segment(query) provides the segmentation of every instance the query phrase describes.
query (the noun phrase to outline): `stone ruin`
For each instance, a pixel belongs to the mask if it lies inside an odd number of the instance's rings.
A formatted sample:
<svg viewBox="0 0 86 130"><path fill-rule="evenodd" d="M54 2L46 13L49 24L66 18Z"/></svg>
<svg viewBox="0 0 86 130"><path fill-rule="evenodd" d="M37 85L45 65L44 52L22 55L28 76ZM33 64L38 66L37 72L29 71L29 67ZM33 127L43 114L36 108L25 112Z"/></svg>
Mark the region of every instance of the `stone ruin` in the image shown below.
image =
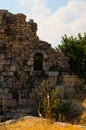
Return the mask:
<svg viewBox="0 0 86 130"><path fill-rule="evenodd" d="M36 33L37 31L37 25L32 19L28 21L26 21L26 16L23 14L13 14L9 12L6 10L0 10L0 105L4 104L3 103L3 99L6 106L8 106L13 107L18 105L19 103L19 99L21 99L21 104L19 105L29 105L31 101L32 91L36 89L36 87L40 85L44 77L48 76L48 83L49 87L54 88L59 85L59 86L63 86L63 80L58 76L67 72L68 68L68 57L65 57L63 53L52 48L50 44L44 41L40 40ZM64 95L64 87L61 87L61 92L63 98Z"/></svg>

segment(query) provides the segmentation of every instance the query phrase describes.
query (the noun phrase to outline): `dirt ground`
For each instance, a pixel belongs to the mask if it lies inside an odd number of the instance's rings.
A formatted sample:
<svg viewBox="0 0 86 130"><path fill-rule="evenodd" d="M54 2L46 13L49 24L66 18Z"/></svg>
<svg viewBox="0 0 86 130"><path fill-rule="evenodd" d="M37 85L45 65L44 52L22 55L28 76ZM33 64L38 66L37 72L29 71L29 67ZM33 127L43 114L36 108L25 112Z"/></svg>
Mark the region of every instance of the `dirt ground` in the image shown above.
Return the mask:
<svg viewBox="0 0 86 130"><path fill-rule="evenodd" d="M14 120L8 121L4 123L0 124L0 130L86 130L86 127L77 126L69 124L62 123L58 122L55 122L53 123L47 120L41 118L33 117L28 117L30 116L26 117L20 119L16 121Z"/></svg>

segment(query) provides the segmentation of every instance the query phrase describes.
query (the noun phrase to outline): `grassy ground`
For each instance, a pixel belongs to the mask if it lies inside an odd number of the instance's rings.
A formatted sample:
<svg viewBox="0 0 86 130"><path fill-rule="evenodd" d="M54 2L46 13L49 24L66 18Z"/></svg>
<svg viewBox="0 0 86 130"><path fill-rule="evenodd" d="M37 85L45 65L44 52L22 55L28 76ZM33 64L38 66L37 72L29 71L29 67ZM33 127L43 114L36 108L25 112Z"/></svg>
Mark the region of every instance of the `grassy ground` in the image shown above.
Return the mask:
<svg viewBox="0 0 86 130"><path fill-rule="evenodd" d="M50 121L39 118L31 117L27 117L29 118L23 118L17 121L12 123L13 122L9 123L6 123L2 125L0 125L0 130L86 130L86 126L85 128L81 128L80 126L74 126L70 124L58 123L51 123Z"/></svg>

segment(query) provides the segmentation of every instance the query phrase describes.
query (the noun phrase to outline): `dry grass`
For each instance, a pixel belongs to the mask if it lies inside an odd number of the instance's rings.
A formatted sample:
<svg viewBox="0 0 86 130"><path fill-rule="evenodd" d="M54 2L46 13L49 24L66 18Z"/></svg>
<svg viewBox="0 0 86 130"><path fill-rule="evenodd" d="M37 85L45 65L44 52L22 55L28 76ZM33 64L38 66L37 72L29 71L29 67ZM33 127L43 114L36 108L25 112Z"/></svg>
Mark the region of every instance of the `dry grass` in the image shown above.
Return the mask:
<svg viewBox="0 0 86 130"><path fill-rule="evenodd" d="M28 118L24 118L23 120L23 118L18 121L14 123L4 124L5 125L0 125L0 130L86 130L86 126L85 128L81 128L78 126L74 126L70 124L54 123L53 124L51 123L47 120L42 119L38 118L30 117Z"/></svg>
<svg viewBox="0 0 86 130"><path fill-rule="evenodd" d="M86 98L85 98L82 104L83 107L86 107Z"/></svg>

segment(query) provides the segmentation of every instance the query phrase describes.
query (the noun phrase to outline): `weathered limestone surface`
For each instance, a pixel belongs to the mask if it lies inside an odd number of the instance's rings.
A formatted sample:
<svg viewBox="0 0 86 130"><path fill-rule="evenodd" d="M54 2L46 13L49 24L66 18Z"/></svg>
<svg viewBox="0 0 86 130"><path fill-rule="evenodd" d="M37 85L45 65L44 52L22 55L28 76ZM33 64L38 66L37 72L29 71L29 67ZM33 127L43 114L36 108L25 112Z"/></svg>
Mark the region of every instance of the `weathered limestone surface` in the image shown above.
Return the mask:
<svg viewBox="0 0 86 130"><path fill-rule="evenodd" d="M43 62L42 69L41 71L43 71L49 76L50 84L49 86L55 86L57 82L57 78L59 74L59 70L60 68L63 72L66 71L67 71L68 65L68 58L64 56L65 55L61 52L57 52L53 49L49 43L39 40L39 38L36 34L37 30L37 24L32 20L31 20L28 22L26 22L26 16L23 14L13 14L9 12L6 10L0 10L0 101L1 105L2 103L3 96L8 101L4 102L9 106L9 105L13 105L14 106L18 104L20 99L20 95L21 95L22 105L24 105L26 101L27 102L29 95L29 94L31 91L31 87L33 87L38 85L42 82L41 81L39 77L36 81L37 76L40 75L41 72L40 71L38 72L34 70L34 60L35 54L41 54ZM13 101L15 103L10 103ZM38 81L38 80L40 80L39 84Z"/></svg>
<svg viewBox="0 0 86 130"><path fill-rule="evenodd" d="M78 90L80 85L82 88L85 87L83 86L84 85L84 79L80 79L77 75L69 75L67 74L63 76L63 85L64 85L64 89L65 89L65 95L66 95L66 97L70 97L70 98L76 97L77 99L78 95L80 96L80 92L79 92L79 95L77 91L80 91L80 90ZM81 97L80 97L81 98Z"/></svg>

